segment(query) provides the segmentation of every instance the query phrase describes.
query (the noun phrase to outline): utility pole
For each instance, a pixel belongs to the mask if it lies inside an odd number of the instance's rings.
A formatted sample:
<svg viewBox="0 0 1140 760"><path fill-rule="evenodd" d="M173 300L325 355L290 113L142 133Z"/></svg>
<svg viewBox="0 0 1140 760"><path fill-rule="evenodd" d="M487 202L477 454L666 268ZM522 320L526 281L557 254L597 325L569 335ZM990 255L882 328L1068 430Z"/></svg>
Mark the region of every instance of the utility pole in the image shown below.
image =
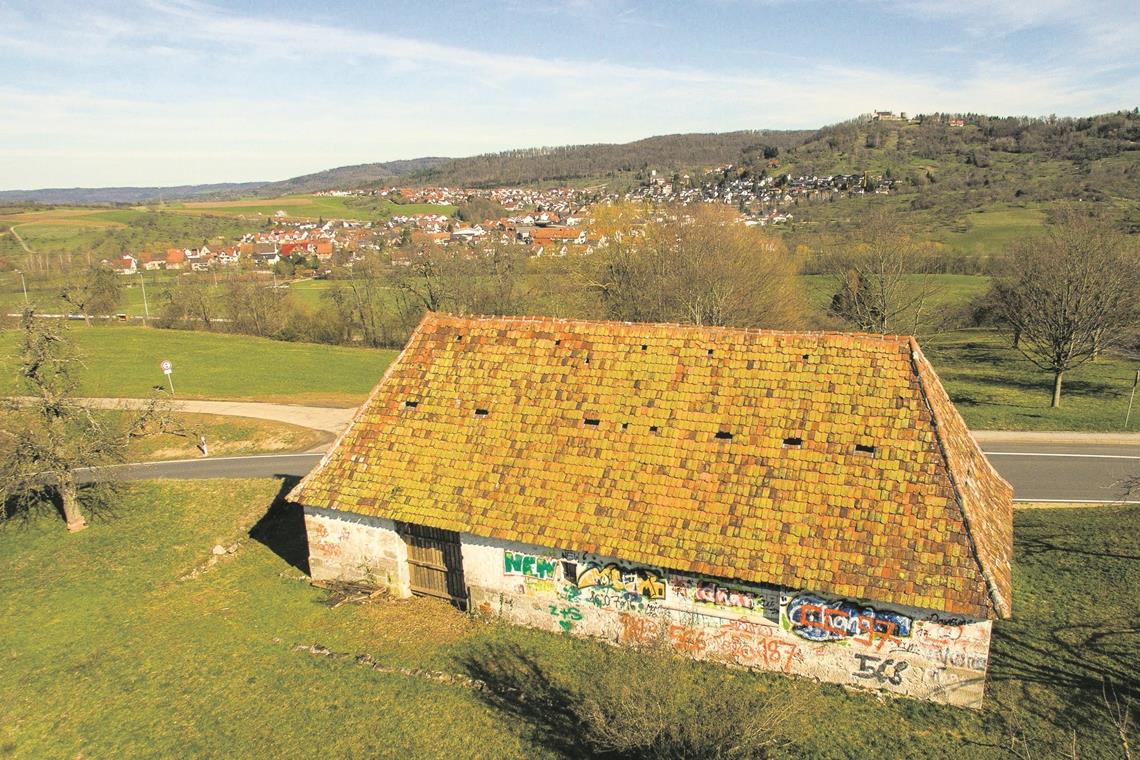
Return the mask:
<svg viewBox="0 0 1140 760"><path fill-rule="evenodd" d="M149 318L149 310L145 287L145 278L143 274L144 270L140 269L139 271L140 281L142 288L142 293L144 304L144 326L147 325Z"/></svg>
<svg viewBox="0 0 1140 760"><path fill-rule="evenodd" d="M29 305L29 302L24 274L21 270L15 270L18 275L20 276L25 305Z"/></svg>
<svg viewBox="0 0 1140 760"><path fill-rule="evenodd" d="M1140 370L1137 370L1131 392L1125 422L1124 429L1128 431L1129 422L1134 400L1136 393L1137 385L1140 384Z"/></svg>

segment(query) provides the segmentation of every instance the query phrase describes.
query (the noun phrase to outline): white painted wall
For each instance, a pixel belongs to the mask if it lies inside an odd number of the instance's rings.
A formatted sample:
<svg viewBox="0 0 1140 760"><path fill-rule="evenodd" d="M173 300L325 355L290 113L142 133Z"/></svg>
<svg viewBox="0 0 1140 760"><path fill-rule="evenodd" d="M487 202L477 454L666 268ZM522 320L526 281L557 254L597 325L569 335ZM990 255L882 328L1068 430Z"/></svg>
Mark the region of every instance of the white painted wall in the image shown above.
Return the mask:
<svg viewBox="0 0 1140 760"><path fill-rule="evenodd" d="M463 566L471 611L532 627L627 644L666 643L681 654L751 669L778 671L859 688L866 688L972 708L981 706L991 633L990 620L952 619L929 610L876 604L868 600L843 600L830 595L752 584L737 584L651 568L631 566L615 559L461 534ZM392 521L328 510L305 507L312 577L320 579L372 580L403 596L410 595L406 548Z"/></svg>
<svg viewBox="0 0 1140 760"><path fill-rule="evenodd" d="M951 619L928 610L875 604L865 600L842 600L832 596L759 585L723 583L686 574L632 567L616 560L462 534L464 567L472 611L499 616L523 625L628 644L668 643L673 649L690 656L758 670L772 670L860 688L869 688L944 703L977 708L981 706L991 631L990 620Z"/></svg>

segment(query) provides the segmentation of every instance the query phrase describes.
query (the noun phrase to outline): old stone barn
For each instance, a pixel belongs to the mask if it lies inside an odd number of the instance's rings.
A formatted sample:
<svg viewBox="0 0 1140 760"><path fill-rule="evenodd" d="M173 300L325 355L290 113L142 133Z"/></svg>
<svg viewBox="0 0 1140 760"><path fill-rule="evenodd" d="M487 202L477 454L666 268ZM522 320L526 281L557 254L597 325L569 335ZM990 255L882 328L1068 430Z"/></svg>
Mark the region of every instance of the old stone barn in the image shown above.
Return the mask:
<svg viewBox="0 0 1140 760"><path fill-rule="evenodd" d="M993 620L1011 612L1012 488L989 466L914 339L906 337L784 332L524 318L468 318L428 314L336 445L289 497L303 506L313 578L370 579L403 594L431 594L523 625L626 643L664 642L694 657L973 707L981 703Z"/></svg>

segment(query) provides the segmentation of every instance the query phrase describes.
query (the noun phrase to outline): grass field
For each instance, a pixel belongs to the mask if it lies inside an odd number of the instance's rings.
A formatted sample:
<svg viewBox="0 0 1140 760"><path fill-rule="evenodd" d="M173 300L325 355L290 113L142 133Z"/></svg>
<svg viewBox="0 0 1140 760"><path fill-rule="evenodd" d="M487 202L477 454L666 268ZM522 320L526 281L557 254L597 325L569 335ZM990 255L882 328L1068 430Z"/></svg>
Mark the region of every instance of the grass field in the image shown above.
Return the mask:
<svg viewBox="0 0 1140 760"><path fill-rule="evenodd" d="M931 315L963 307L971 299L984 293L989 286L990 278L983 276L967 275L936 274L926 276L929 295L926 309ZM837 279L831 275L805 275L801 277L804 282L809 304L821 313L826 312L837 289ZM916 289L922 286L923 275L908 275L908 280Z"/></svg>
<svg viewBox="0 0 1140 760"><path fill-rule="evenodd" d="M985 331L964 331L931 338L923 342L924 351L935 367L952 400L969 425L974 429L1123 431L1130 389L1140 362L1107 356L1067 374L1063 386L1062 406L1051 410L1052 375L1034 366L995 334ZM1140 409L1139 405L1132 415L1128 432L1140 432Z"/></svg>
<svg viewBox="0 0 1140 760"><path fill-rule="evenodd" d="M0 757L284 757L549 758L590 756L558 701L598 680L600 663L618 667L635 652L615 654L603 644L472 620L441 602L424 598L328 608L324 593L307 585L302 525L294 509L268 507L282 488L276 480L137 483L128 486L112 519L70 536L56 517L0 530L0 615L5 622L2 653ZM1074 510L1024 510L1015 514L1014 619L995 624L984 710L976 712L854 693L804 680L696 665L712 687L754 688L791 707L790 717L774 729L786 743L776 757L861 759L876 756L984 760L1009 758L1010 737L1025 740L1034 758L1065 756L1074 739L1082 758L1122 757L1101 702L1105 679L1135 707L1140 697L1140 633L1132 622L1140 603L1140 508L1102 508ZM456 675L495 674L488 693L418 675L418 669ZM296 650L316 644L350 656L338 659ZM210 563L215 543L235 550ZM358 663L356 656L368 656L380 669Z"/></svg>
<svg viewBox="0 0 1140 760"><path fill-rule="evenodd" d="M1044 234L1046 217L1042 209L1030 207L996 207L986 211L967 214L963 219L963 231L949 231L938 234L937 238L952 248L967 254L990 255L1003 255L1015 242Z"/></svg>
<svg viewBox="0 0 1140 760"><path fill-rule="evenodd" d="M321 431L271 420L192 413L176 413L169 416L185 431L186 435L163 434L137 438L131 441L125 453L125 461L132 462L196 458L202 454L197 448L199 435L205 435L210 456L236 456L307 451L319 445L331 442L332 435ZM128 412L111 410L99 413L110 417L114 425L125 424ZM5 427L7 412L0 411L0 429Z"/></svg>
<svg viewBox="0 0 1140 760"><path fill-rule="evenodd" d="M281 342L244 336L187 331L163 330L129 326L93 327L75 325L69 331L86 362L79 391L82 395L101 397L147 397L154 386L167 384L158 364L164 359L173 361L175 390L178 398L251 399L313 405L352 406L362 402L397 352L393 351ZM15 330L0 332L0 396L16 392L15 377L11 369L17 338Z"/></svg>
<svg viewBox="0 0 1140 760"><path fill-rule="evenodd" d="M396 205L386 200L363 197L297 195L277 198L227 201L203 201L164 205L162 209L191 214L204 214L247 218L254 217L274 217L279 210L285 212L287 219L340 219L366 221L389 216L393 214L418 214L425 213L451 215L456 207L425 204Z"/></svg>

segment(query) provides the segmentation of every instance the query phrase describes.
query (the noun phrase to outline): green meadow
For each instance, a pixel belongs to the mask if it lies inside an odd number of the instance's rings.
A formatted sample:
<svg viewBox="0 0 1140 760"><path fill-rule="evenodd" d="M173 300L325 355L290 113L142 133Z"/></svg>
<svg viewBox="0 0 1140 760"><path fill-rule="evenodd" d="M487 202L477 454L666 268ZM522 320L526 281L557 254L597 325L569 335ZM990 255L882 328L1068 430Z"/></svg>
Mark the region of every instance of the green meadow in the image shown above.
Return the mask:
<svg viewBox="0 0 1140 760"><path fill-rule="evenodd" d="M76 323L69 331L83 360L79 393L95 397L146 397L154 387L168 384L158 364L165 359L172 361L175 392L178 398L231 399L350 407L362 402L395 355L396 351L284 342L239 335L122 326L87 327ZM14 329L0 333L0 395L9 395L18 391L13 367L18 335Z"/></svg>
<svg viewBox="0 0 1140 760"><path fill-rule="evenodd" d="M276 500L292 484L274 480L148 481L126 485L113 514L93 519L90 529L70 536L52 515L0 529L0 618L5 621L2 653L0 758L91 757L281 757L570 758L606 757L587 746L581 725L568 718L566 705L603 690L652 716L653 683L633 660L643 655L604 644L475 620L435 599L419 598L330 607L328 594L309 585L301 514ZM745 694L759 694L786 715L770 724L773 758L859 759L876 756L994 760L1016 757L1069 757L1074 745L1082 758L1124 758L1102 694L1140 699L1140 633L1132 622L1140 603L1140 508L1097 508L1076 510L1023 510L1015 514L1014 619L995 623L983 709L978 712L880 696L768 673L752 673L678 660L662 665L682 677L664 684L691 710L675 718L701 723L703 694L717 694L722 716L743 708ZM231 550L214 558L215 544Z"/></svg>

